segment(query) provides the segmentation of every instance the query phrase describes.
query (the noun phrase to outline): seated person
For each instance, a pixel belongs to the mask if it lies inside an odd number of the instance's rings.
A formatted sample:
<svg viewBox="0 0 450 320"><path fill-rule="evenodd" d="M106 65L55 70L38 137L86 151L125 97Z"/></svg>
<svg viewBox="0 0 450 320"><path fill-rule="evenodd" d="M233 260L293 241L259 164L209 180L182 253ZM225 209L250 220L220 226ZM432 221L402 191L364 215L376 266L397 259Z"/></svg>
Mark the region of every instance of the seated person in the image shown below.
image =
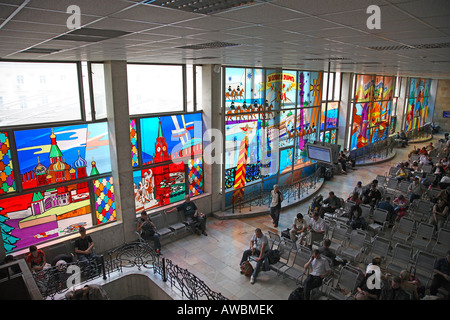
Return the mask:
<svg viewBox="0 0 450 320"><path fill-rule="evenodd" d="M344 265L348 262L347 261L346 259L337 258L336 254L331 250L330 251L331 240L329 239L324 239L323 245L319 250L321 255L329 258L332 260L333 266Z"/></svg>
<svg viewBox="0 0 450 320"><path fill-rule="evenodd" d="M408 203L405 197L401 194L393 201L394 207L394 211L396 216L396 220L399 221L406 213L408 207Z"/></svg>
<svg viewBox="0 0 450 320"><path fill-rule="evenodd" d="M312 256L308 262L304 265L304 269L306 270L311 267L311 271L304 281L303 285L304 287L304 300L309 300L312 289L316 288L321 286L323 279L327 277L331 273L331 269L328 262L325 258L321 257L320 252L317 248L313 252Z"/></svg>
<svg viewBox="0 0 450 320"><path fill-rule="evenodd" d="M314 212L307 228L307 231L305 239L305 246L312 248L312 244L314 241L321 240L323 239L326 229L325 220L321 218L319 213L318 212Z"/></svg>
<svg viewBox="0 0 450 320"><path fill-rule="evenodd" d="M388 213L387 217L387 221L389 221L389 224L392 226L395 216L395 209L393 205L391 203L391 199L388 195L385 200L379 202L377 208L384 210L386 210Z"/></svg>
<svg viewBox="0 0 450 320"><path fill-rule="evenodd" d="M190 226L194 227L194 232L207 236L206 229L206 217L203 213L199 213L197 207L194 202L190 201L190 196L186 194L185 198L185 202L178 206L166 211L168 213L176 210L183 211L186 219Z"/></svg>
<svg viewBox="0 0 450 320"><path fill-rule="evenodd" d="M359 205L360 203L361 205L362 201L358 192L355 192L346 200L351 201L352 201Z"/></svg>
<svg viewBox="0 0 450 320"><path fill-rule="evenodd" d="M446 256L446 257L437 260L433 268L434 276L430 288L430 295L437 295L439 287L444 287L447 291L449 293L448 298L450 298L450 250L448 250Z"/></svg>
<svg viewBox="0 0 450 320"><path fill-rule="evenodd" d="M347 222L348 225L352 227L352 229L363 228L361 229L366 229L367 225L367 224L365 220L362 216L362 211L361 207L357 204L354 205L350 207L349 219Z"/></svg>
<svg viewBox="0 0 450 320"><path fill-rule="evenodd" d="M75 242L75 252L79 261L85 265L89 260L95 260L97 264L98 272L100 272L101 268L102 261L101 256L93 253L94 243L89 235L86 234L86 230L84 227L80 227L79 230L80 236Z"/></svg>
<svg viewBox="0 0 450 320"><path fill-rule="evenodd" d="M420 184L420 179L419 177L415 177L413 181L408 187L409 198L409 202L411 203L416 199L420 199L422 196L425 191L426 193L426 188L421 182Z"/></svg>
<svg viewBox="0 0 450 320"><path fill-rule="evenodd" d="M381 193L377 188L375 184L372 184L369 189L366 190L363 194L363 204L368 204L372 206L373 207L377 206L376 205L381 199L382 198Z"/></svg>
<svg viewBox="0 0 450 320"><path fill-rule="evenodd" d="M343 174L347 174L347 161L348 161L347 157L344 153L343 151L340 151L338 159L338 161L341 165Z"/></svg>
<svg viewBox="0 0 450 320"><path fill-rule="evenodd" d="M358 196L361 197L363 193L364 189L363 191L362 182L360 181L358 181L356 186L354 188L352 192L349 196L351 197L355 192L358 193Z"/></svg>
<svg viewBox="0 0 450 320"><path fill-rule="evenodd" d="M267 236L265 236L260 228L256 228L254 233L251 239L250 244L250 248L244 251L240 263L240 265L249 259L250 256L255 256L257 264L256 265L251 276L250 281L251 284L255 284L254 283L258 274L261 270L262 264L264 260L265 255L269 250L269 244Z"/></svg>
<svg viewBox="0 0 450 320"><path fill-rule="evenodd" d="M50 266L46 261L46 257L44 252L36 247L35 245L31 245L29 248L29 253L26 257L25 260L28 266L31 271L40 271L44 269L49 268Z"/></svg>
<svg viewBox="0 0 450 320"><path fill-rule="evenodd" d="M307 225L301 213L298 213L294 219L294 222L291 230L289 231L290 239L294 242L300 245L303 245L303 241L306 234Z"/></svg>
<svg viewBox="0 0 450 320"><path fill-rule="evenodd" d="M334 213L336 209L340 208L342 206L341 199L336 196L335 195L333 191L329 191L329 197L324 200L323 203L324 204L328 206L322 206L320 210L320 217L323 218L325 213Z"/></svg>
<svg viewBox="0 0 450 320"><path fill-rule="evenodd" d="M437 203L433 206L432 213L432 214L429 220L429 224L431 224L435 226L438 231L444 224L447 219L449 211L449 207L445 201L441 198L440 198Z"/></svg>
<svg viewBox="0 0 450 320"><path fill-rule="evenodd" d="M145 210L141 212L141 217L138 219L137 224L136 231L141 233L141 237L145 240L153 240L154 244L154 248L157 254L161 254L161 244L159 239L159 235L156 230L156 228L154 224L148 216L146 211Z"/></svg>

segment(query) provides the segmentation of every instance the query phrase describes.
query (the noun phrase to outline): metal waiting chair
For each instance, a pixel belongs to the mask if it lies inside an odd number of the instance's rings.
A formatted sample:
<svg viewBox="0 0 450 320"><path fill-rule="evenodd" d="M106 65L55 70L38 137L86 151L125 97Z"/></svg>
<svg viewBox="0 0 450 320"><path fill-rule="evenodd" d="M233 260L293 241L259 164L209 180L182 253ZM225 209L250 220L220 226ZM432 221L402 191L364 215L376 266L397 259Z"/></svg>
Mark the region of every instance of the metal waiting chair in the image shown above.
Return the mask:
<svg viewBox="0 0 450 320"><path fill-rule="evenodd" d="M311 250L308 247L300 246L297 250L295 256L293 260L293 265L280 269L280 273L283 277L288 278L295 280L296 285L303 283L303 277L306 273L307 270L303 267L309 260L312 254Z"/></svg>
<svg viewBox="0 0 450 320"><path fill-rule="evenodd" d="M375 232L375 233L384 232L388 223L387 219L388 215L388 211L383 209L377 208L376 207L373 211L372 216L372 223L368 224L368 230L371 230Z"/></svg>
<svg viewBox="0 0 450 320"><path fill-rule="evenodd" d="M280 259L279 261L275 263L270 265L270 269L274 271L279 275L288 267L293 264L293 258L291 258L291 252L293 251L293 247L282 242L283 243L280 243L277 249L278 250L280 255Z"/></svg>
<svg viewBox="0 0 450 320"><path fill-rule="evenodd" d="M394 240L399 241L404 243L409 241L411 238L414 230L415 222L414 220L407 217L403 217L399 222L399 223L394 226L391 232L391 240L396 241Z"/></svg>
<svg viewBox="0 0 450 320"><path fill-rule="evenodd" d="M335 285L328 285L330 288L327 290L326 295L330 300L347 300L351 298L363 276L362 271L356 268L349 265L345 265L341 270Z"/></svg>
<svg viewBox="0 0 450 320"><path fill-rule="evenodd" d="M151 221L153 222L156 228L156 232L158 233L161 238L174 235L174 230L170 229L165 217L161 212L156 213L150 216Z"/></svg>
<svg viewBox="0 0 450 320"><path fill-rule="evenodd" d="M450 230L448 229L442 228L438 230L436 238L436 241L431 250L431 253L435 255L443 257L446 256L448 250L450 250Z"/></svg>
<svg viewBox="0 0 450 320"><path fill-rule="evenodd" d="M367 236L366 232L359 230L353 230L350 235L349 239L342 246L338 247L337 252L339 256L348 257L350 261L355 262L360 261L362 256L367 248L366 242Z"/></svg>
<svg viewBox="0 0 450 320"><path fill-rule="evenodd" d="M370 263L373 258L377 256L381 257L382 261L382 262L386 262L387 257L391 246L391 242L387 239L382 237L376 236L369 247L366 252L365 263Z"/></svg>
<svg viewBox="0 0 450 320"><path fill-rule="evenodd" d="M416 199L411 203L410 210L409 209L411 218L417 221L428 221L430 215L432 211L434 204L433 202L426 200L420 199Z"/></svg>
<svg viewBox="0 0 450 320"><path fill-rule="evenodd" d="M424 286L426 290L428 288L434 275L434 266L438 258L434 255L423 251L419 251L416 256L416 257L413 269L413 273L418 279L421 285L425 285Z"/></svg>
<svg viewBox="0 0 450 320"><path fill-rule="evenodd" d="M422 222L418 225L417 229L416 234L414 239L412 240L411 245L414 249L428 251L431 244L432 238L434 234L434 226L430 224Z"/></svg>
<svg viewBox="0 0 450 320"><path fill-rule="evenodd" d="M332 234L329 238L331 241L330 247L329 249L335 253L336 253L338 248L342 245L343 245L345 241L347 241L352 229L352 228L347 225L339 223L337 223L334 228Z"/></svg>
<svg viewBox="0 0 450 320"><path fill-rule="evenodd" d="M269 248L273 250L277 248L281 242L282 241L280 235L270 230L268 230L268 235L269 235L268 239L269 243Z"/></svg>
<svg viewBox="0 0 450 320"><path fill-rule="evenodd" d="M168 213L164 210L164 215L166 219L166 223L167 223L169 229L173 230L174 234L178 234L180 232L185 231L188 229L187 225L182 222L181 218L177 210L177 212L172 212Z"/></svg>
<svg viewBox="0 0 450 320"><path fill-rule="evenodd" d="M394 246L391 261L387 264L386 269L389 273L394 274L399 274L403 270L410 270L411 264L412 254L413 250L411 246L399 243Z"/></svg>

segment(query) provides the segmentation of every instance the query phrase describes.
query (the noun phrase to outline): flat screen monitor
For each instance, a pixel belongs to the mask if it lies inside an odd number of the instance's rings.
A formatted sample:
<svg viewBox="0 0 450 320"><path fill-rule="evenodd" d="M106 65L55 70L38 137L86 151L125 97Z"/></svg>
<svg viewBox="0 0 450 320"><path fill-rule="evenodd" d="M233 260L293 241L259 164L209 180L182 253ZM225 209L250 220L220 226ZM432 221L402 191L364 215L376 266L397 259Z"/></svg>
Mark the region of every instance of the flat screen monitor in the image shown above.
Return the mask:
<svg viewBox="0 0 450 320"><path fill-rule="evenodd" d="M309 159L314 160L321 162L327 163L328 164L332 164L332 151L330 147L321 146L316 144L306 144L308 157Z"/></svg>

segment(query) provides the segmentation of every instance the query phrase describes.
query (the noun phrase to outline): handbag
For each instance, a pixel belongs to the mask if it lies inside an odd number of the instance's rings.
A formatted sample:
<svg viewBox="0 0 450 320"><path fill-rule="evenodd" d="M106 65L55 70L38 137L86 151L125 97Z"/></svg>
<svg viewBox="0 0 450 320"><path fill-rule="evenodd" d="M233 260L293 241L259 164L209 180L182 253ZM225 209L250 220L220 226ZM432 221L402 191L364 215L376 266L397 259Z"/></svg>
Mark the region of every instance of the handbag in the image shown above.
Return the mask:
<svg viewBox="0 0 450 320"><path fill-rule="evenodd" d="M281 236L286 238L290 239L290 228L287 228L281 232Z"/></svg>

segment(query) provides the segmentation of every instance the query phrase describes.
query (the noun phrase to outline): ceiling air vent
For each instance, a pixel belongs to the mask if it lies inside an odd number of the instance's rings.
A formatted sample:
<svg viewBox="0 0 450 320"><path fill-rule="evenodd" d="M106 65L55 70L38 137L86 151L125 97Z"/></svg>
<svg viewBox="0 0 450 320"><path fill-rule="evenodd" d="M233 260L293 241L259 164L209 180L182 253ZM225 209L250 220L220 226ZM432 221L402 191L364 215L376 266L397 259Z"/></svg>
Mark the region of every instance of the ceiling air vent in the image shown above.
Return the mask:
<svg viewBox="0 0 450 320"><path fill-rule="evenodd" d="M128 32L116 30L101 29L87 28L79 28L81 29L76 29L70 32L53 39L56 40L80 41L87 42L97 42L118 37L125 35L130 33Z"/></svg>
<svg viewBox="0 0 450 320"><path fill-rule="evenodd" d="M177 48L184 49L191 49L195 50L208 49L225 48L224 47L236 46L240 44L221 42L211 42L209 43L197 44L193 45L189 45L177 47Z"/></svg>
<svg viewBox="0 0 450 320"><path fill-rule="evenodd" d="M189 12L203 14L211 14L241 6L250 5L255 3L268 2L272 0L247 1L243 0L224 0L220 1L214 0L157 0L152 1L150 0L142 3L148 4L180 10Z"/></svg>
<svg viewBox="0 0 450 320"><path fill-rule="evenodd" d="M399 50L420 49L433 49L448 48L450 47L450 43L448 42L446 43L441 43L427 44L407 45L386 46L379 46L368 47L366 48L376 50L378 51L395 50Z"/></svg>
<svg viewBox="0 0 450 320"><path fill-rule="evenodd" d="M43 48L32 48L25 50L20 53L22 53L42 54L49 54L60 51L61 49Z"/></svg>

